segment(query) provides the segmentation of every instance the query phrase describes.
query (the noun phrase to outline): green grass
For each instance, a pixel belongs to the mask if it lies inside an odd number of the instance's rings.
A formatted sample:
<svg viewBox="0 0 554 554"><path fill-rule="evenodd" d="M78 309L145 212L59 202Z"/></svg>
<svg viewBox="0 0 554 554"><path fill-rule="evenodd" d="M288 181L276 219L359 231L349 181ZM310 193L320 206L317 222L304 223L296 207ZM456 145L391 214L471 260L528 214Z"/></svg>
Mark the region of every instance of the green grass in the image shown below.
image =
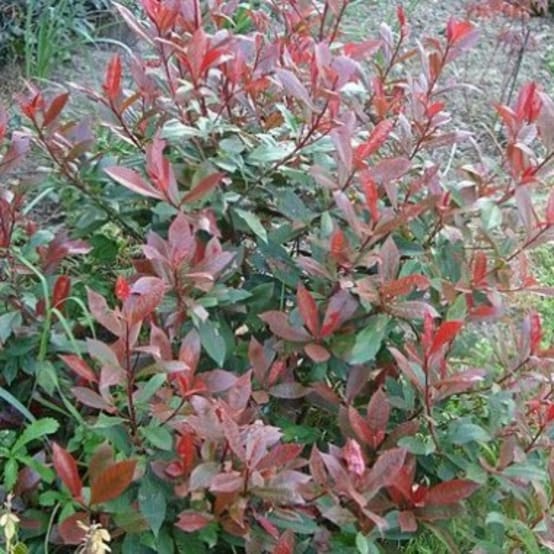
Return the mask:
<svg viewBox="0 0 554 554"><path fill-rule="evenodd" d="M554 287L554 248L550 245L544 245L537 249L533 254L532 260L535 274L541 285L549 287ZM536 297L533 301L537 310L542 316L543 322L544 344L549 345L554 343L554 298L544 297Z"/></svg>

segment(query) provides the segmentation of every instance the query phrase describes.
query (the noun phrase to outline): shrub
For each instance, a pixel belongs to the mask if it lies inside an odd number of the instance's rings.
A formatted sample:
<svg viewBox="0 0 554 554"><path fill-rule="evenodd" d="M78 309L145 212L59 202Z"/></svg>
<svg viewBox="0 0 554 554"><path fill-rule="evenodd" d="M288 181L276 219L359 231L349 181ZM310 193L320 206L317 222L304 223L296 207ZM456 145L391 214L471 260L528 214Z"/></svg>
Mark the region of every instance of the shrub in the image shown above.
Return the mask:
<svg viewBox="0 0 554 554"><path fill-rule="evenodd" d="M101 108L99 125L69 115L67 91L48 99L35 88L19 100L26 129L12 133L0 169L17 163L31 143L50 163L52 181L79 206L75 235L42 233L26 220L20 194L4 193L1 204L5 312L0 325L3 353L16 368L2 377L16 395L0 390L24 430L3 435L4 487L13 491L27 543L81 544L89 550L110 540L113 552L237 551L256 552L375 552L429 530L449 550L499 552L519 546L533 552L552 547L551 516L552 351L542 341L541 319L533 311L517 321L509 304L516 293L552 294L531 275L526 252L552 239L554 194L543 207L532 204L533 188L551 179L554 156L552 101L533 83L525 84L513 106L495 106L504 126L502 156L486 159L469 134L452 127L447 106L457 87L442 75L478 38L471 22L450 20L443 39L421 37L414 48L404 10L398 8L396 32L382 24L377 37L343 43L339 28L348 2L326 1L322 7L290 0L254 8L239 3L143 2L144 20L119 4L118 11L143 42L131 59L111 58L101 91L79 89ZM89 251L81 239L108 226L122 242L128 266L119 268L109 291L86 288L86 312L80 298L89 277L63 259ZM458 144L461 158L443 153Z"/></svg>

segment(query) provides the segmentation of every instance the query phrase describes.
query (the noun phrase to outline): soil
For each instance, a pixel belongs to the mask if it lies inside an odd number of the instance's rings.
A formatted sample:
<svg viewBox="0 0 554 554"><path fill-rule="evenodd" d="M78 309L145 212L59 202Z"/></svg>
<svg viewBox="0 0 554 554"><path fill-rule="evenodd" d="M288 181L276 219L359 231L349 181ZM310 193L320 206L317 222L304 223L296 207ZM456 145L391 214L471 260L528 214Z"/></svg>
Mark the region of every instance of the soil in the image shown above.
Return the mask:
<svg viewBox="0 0 554 554"><path fill-rule="evenodd" d="M475 85L479 85L489 99L502 91L504 82L517 58L517 36L514 37L513 52L507 45L499 44L498 36L512 26L518 31L517 26L510 25L511 21L501 16L486 20L473 18L480 28L480 39L477 45L465 56L464 73L458 76ZM549 93L554 93L554 75L549 67L554 56L554 15L539 17L532 17L529 22L531 32L522 61L518 79L519 85L529 80L534 80L542 84ZM426 36L439 36L444 34L446 24L450 18L463 19L471 2L467 0L414 0L403 2L410 24L412 37L420 40ZM376 23L383 21L395 26L395 2L376 0L369 2L365 0L355 0L348 9L347 27L353 36L359 35L377 27Z"/></svg>

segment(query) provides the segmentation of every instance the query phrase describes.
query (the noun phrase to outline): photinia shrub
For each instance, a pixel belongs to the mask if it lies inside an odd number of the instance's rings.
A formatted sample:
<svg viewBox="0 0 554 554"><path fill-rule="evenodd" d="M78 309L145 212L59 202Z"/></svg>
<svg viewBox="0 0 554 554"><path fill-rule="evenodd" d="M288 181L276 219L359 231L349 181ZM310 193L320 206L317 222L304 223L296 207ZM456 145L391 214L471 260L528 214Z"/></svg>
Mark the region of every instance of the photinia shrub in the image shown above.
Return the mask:
<svg viewBox="0 0 554 554"><path fill-rule="evenodd" d="M108 531L113 552L378 552L430 530L449 551L502 552L507 548L553 549L552 518L552 349L543 343L540 316L515 312L512 300L517 294L553 295L534 278L526 253L554 238L554 194L534 203L551 179L554 166L554 103L536 84L527 82L512 105L492 105L504 127L493 159L468 134L453 127L447 106L460 86L443 75L479 38L471 21L450 19L443 38L411 37L406 13L398 7L396 29L383 24L364 40L350 42L340 32L348 1L243 3L143 0L140 18L120 4L115 7L140 40L131 57L112 56L100 91L70 84L94 103L98 121L68 108L68 91L51 97L34 88L19 99L24 128L7 134L7 116L0 120L0 135L10 137L0 168L6 168L32 145L50 164L53 180L78 198L87 224L61 233L48 243L20 233L26 226L18 194L4 193L0 201L3 268L15 277L2 296L13 305L1 316L0 333L6 354L27 334L41 335L27 350L38 359L32 372L11 377L27 395L26 430L51 417L64 420L54 442L40 445L40 433L32 433L25 457L14 437L6 437L6 463L29 535L60 545L81 544L94 524ZM80 287L85 313L68 313L72 281L61 270L65 256L88 253L87 232L114 225L129 249L124 262L113 269L109 292ZM12 291L38 286L36 305L29 316ZM39 515L44 506L55 506L50 520ZM453 536L453 522L465 531Z"/></svg>

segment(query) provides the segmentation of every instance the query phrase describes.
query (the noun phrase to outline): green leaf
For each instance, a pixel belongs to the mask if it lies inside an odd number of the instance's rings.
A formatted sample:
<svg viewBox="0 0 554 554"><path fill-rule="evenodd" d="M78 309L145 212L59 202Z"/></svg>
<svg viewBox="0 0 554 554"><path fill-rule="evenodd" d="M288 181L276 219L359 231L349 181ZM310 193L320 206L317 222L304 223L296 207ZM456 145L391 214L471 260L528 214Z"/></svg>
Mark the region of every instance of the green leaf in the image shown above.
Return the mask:
<svg viewBox="0 0 554 554"><path fill-rule="evenodd" d="M153 476L147 475L142 480L138 492L139 510L146 520L155 536L157 537L166 515L167 503L162 487L161 483L156 481Z"/></svg>
<svg viewBox="0 0 554 554"><path fill-rule="evenodd" d="M267 243L259 243L258 246L267 267L274 278L284 283L292 288L296 289L300 275L299 268L291 258L288 252L280 245L271 240ZM267 270L264 266L263 270Z"/></svg>
<svg viewBox="0 0 554 554"><path fill-rule="evenodd" d="M276 108L277 108L282 115L286 124L295 134L298 130L299 122L292 112L286 108L284 104L277 104Z"/></svg>
<svg viewBox="0 0 554 554"><path fill-rule="evenodd" d="M161 137L169 140L170 141L181 141L184 139L201 136L199 130L194 127L185 125L176 119L172 119L165 123L162 130Z"/></svg>
<svg viewBox="0 0 554 554"><path fill-rule="evenodd" d="M100 262L109 264L115 262L119 251L118 243L113 239L102 234L97 234L90 239L90 243L93 247L93 249L90 253L90 255Z"/></svg>
<svg viewBox="0 0 554 554"><path fill-rule="evenodd" d="M115 416L109 416L101 412L93 426L94 429L105 429L113 427L121 424L127 421L123 418Z"/></svg>
<svg viewBox="0 0 554 554"><path fill-rule="evenodd" d="M28 547L23 543L19 542L13 547L12 554L28 554L29 552Z"/></svg>
<svg viewBox="0 0 554 554"><path fill-rule="evenodd" d="M22 317L20 311L13 311L3 314L0 318L0 344L4 343L10 336L14 328L21 325L22 321Z"/></svg>
<svg viewBox="0 0 554 554"><path fill-rule="evenodd" d="M248 163L255 165L274 162L281 160L294 151L295 146L292 142L286 143L281 143L277 144L273 140L273 144L261 144L252 151L248 157Z"/></svg>
<svg viewBox="0 0 554 554"><path fill-rule="evenodd" d="M307 208L300 198L295 193L289 189L287 189L283 192L279 191L277 198L277 209L286 217L293 220L308 223L312 221L316 214Z"/></svg>
<svg viewBox="0 0 554 554"><path fill-rule="evenodd" d="M544 482L548 480L547 474L543 469L527 463L520 463L518 464L513 464L506 468L502 473L503 476L529 482L536 481L540 481Z"/></svg>
<svg viewBox="0 0 554 554"><path fill-rule="evenodd" d="M464 320L467 314L467 303L465 295L460 294L455 301L449 308L447 313L446 320Z"/></svg>
<svg viewBox="0 0 554 554"><path fill-rule="evenodd" d="M450 425L449 432L449 441L457 445L463 445L473 441L480 442L487 442L491 440L490 434L484 429L478 425L472 423L460 422L454 422Z"/></svg>
<svg viewBox="0 0 554 554"><path fill-rule="evenodd" d="M158 554L175 554L175 542L172 535L169 531L167 527L162 527L158 535L157 540L157 550Z"/></svg>
<svg viewBox="0 0 554 554"><path fill-rule="evenodd" d="M0 388L0 398L6 402L10 405L16 410L20 412L28 421L32 422L36 421L35 416L16 398L8 391L1 387Z"/></svg>
<svg viewBox="0 0 554 554"><path fill-rule="evenodd" d="M43 481L47 483L52 483L56 477L55 472L51 468L47 466L42 462L30 456L18 456L18 459L21 465L27 466L40 476Z"/></svg>
<svg viewBox="0 0 554 554"><path fill-rule="evenodd" d="M252 295L249 291L242 289L236 289L224 286L225 285L218 284L210 291L209 296L203 298L213 298L215 301L215 305L221 305L236 304L244 301L250 298Z"/></svg>
<svg viewBox="0 0 554 554"><path fill-rule="evenodd" d="M539 546L535 535L529 527L524 522L513 519L510 523L509 527L520 540L524 548L524 552L527 554L540 554L545 551Z"/></svg>
<svg viewBox="0 0 554 554"><path fill-rule="evenodd" d="M166 382L167 378L165 373L159 373L150 378L142 388L137 395L137 403L147 403L152 397L162 386Z"/></svg>
<svg viewBox="0 0 554 554"><path fill-rule="evenodd" d="M17 480L18 472L18 464L16 460L10 457L6 462L4 466L4 475L3 486L6 491L11 491L15 485Z"/></svg>
<svg viewBox="0 0 554 554"><path fill-rule="evenodd" d="M36 382L38 387L46 392L48 396L53 396L58 386L58 373L52 363L48 361L41 362L37 361L33 364L33 366L36 377Z"/></svg>
<svg viewBox="0 0 554 554"><path fill-rule="evenodd" d="M361 331L356 335L356 339L349 361L352 364L359 364L366 363L373 360L381 347L389 320L388 316L381 314L371 318L368 322L367 327Z"/></svg>
<svg viewBox="0 0 554 554"><path fill-rule="evenodd" d="M402 437L397 443L399 447L405 448L411 453L415 455L420 455L424 456L432 454L436 449L435 445L431 437L423 437L417 436L411 437Z"/></svg>
<svg viewBox="0 0 554 554"><path fill-rule="evenodd" d="M258 217L254 213L243 210L238 208L234 208L234 211L237 216L244 221L255 235L259 237L262 241L267 243L268 239L266 230Z"/></svg>
<svg viewBox="0 0 554 554"><path fill-rule="evenodd" d="M358 549L359 554L370 554L369 545L367 538L360 532L358 532L355 540L357 549Z"/></svg>
<svg viewBox="0 0 554 554"><path fill-rule="evenodd" d="M226 344L224 339L217 326L213 322L207 321L200 324L198 329L202 345L205 350L208 354L219 366L223 365L226 355Z"/></svg>
<svg viewBox="0 0 554 554"><path fill-rule="evenodd" d="M480 212L481 220L486 230L490 231L498 227L502 222L502 213L500 209L495 202L489 199L482 199L484 200L481 204L480 208Z"/></svg>
<svg viewBox="0 0 554 554"><path fill-rule="evenodd" d="M151 426L144 427L140 429L140 434L155 447L161 450L170 451L173 446L173 439L169 430L164 427L149 425Z"/></svg>
<svg viewBox="0 0 554 554"><path fill-rule="evenodd" d="M52 418L43 418L32 423L25 429L12 448L12 452L15 453L22 448L28 443L32 441L54 433L59 429L59 425L58 421Z"/></svg>
<svg viewBox="0 0 554 554"><path fill-rule="evenodd" d="M314 520L306 516L297 513L293 518L291 513L291 517L286 519L273 515L268 516L269 521L281 529L289 529L299 534L311 534L317 531L318 525Z"/></svg>

